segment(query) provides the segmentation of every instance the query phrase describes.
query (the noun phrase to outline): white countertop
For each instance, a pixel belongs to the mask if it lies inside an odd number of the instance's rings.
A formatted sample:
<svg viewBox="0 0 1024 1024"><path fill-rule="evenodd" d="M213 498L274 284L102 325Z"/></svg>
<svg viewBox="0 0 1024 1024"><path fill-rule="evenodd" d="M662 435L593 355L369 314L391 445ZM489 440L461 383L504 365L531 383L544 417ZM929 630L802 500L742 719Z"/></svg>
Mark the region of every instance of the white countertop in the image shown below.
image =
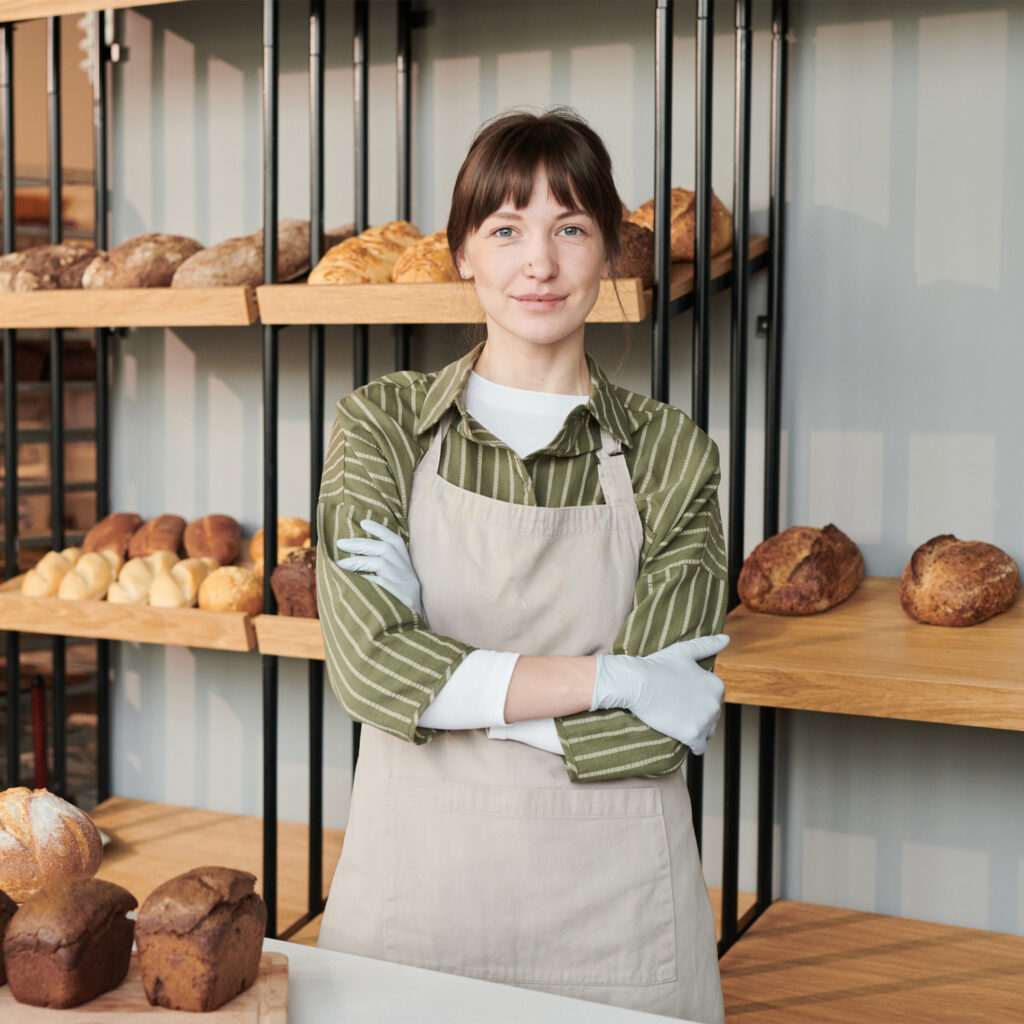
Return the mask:
<svg viewBox="0 0 1024 1024"><path fill-rule="evenodd" d="M289 958L288 1024L482 1024L651 1024L660 1020L681 1024L678 1019L624 1009L342 953L267 938L263 950L285 954Z"/></svg>

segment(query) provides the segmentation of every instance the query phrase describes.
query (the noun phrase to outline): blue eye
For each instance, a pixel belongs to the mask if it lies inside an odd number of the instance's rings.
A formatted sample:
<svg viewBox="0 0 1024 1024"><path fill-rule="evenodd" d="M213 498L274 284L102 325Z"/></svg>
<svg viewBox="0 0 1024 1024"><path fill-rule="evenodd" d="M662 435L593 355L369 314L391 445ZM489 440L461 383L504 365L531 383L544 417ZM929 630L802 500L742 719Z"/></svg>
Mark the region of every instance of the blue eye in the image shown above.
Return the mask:
<svg viewBox="0 0 1024 1024"><path fill-rule="evenodd" d="M509 238L513 237L513 228L506 226L497 229L494 233L497 237L504 238Z"/></svg>
<svg viewBox="0 0 1024 1024"><path fill-rule="evenodd" d="M583 235L583 231L579 226L573 225L568 225L563 230L568 237L579 237Z"/></svg>

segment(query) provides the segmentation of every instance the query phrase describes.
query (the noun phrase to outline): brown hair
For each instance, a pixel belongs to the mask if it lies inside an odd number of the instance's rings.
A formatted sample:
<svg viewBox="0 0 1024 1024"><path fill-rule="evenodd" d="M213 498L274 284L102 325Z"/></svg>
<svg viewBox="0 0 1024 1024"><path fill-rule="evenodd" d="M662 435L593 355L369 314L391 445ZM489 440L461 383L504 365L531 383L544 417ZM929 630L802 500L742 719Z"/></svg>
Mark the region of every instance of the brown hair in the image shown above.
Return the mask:
<svg viewBox="0 0 1024 1024"><path fill-rule="evenodd" d="M613 179L609 154L599 136L577 113L567 108L555 108L539 115L519 111L501 115L485 124L477 134L460 169L454 187L447 229L449 248L455 261L468 236L509 199L518 210L529 204L536 169L543 166L553 197L568 210L580 208L594 219L602 235L606 258L613 263L618 253L622 206Z"/></svg>

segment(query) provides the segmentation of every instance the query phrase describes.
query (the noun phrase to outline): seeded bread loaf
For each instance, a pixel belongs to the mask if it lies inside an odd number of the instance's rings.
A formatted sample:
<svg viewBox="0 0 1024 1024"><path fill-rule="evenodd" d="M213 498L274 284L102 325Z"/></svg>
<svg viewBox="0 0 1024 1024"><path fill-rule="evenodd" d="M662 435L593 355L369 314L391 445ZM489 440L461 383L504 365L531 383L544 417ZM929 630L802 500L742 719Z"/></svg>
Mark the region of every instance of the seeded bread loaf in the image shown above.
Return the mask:
<svg viewBox="0 0 1024 1024"><path fill-rule="evenodd" d="M92 878L75 878L53 881L21 906L8 926L3 942L5 968L13 996L21 1003L60 1009L78 1006L120 985L128 973L135 922L124 916L138 904L131 893L116 884Z"/></svg>
<svg viewBox="0 0 1024 1024"><path fill-rule="evenodd" d="M1020 589L1020 575L1017 563L997 546L978 541L961 541L952 535L938 535L916 549L902 575L900 589L901 606L908 616L919 622L943 626L970 626L1007 610L1014 602Z"/></svg>
<svg viewBox="0 0 1024 1024"><path fill-rule="evenodd" d="M200 867L176 877L156 888L144 902L138 917L136 938L144 990L151 1005L195 1012L213 1011L250 987L257 975L266 923L266 906L254 890L255 877L248 872L222 867Z"/></svg>
<svg viewBox="0 0 1024 1024"><path fill-rule="evenodd" d="M263 586L261 580L250 570L236 566L223 566L213 571L202 580L198 592L198 604L200 609L215 611L232 611L255 615L261 613L263 606Z"/></svg>
<svg viewBox="0 0 1024 1024"><path fill-rule="evenodd" d="M785 615L807 615L824 611L843 601L854 591L864 575L863 557L853 541L831 523L820 529L804 526L794 526L768 538L756 547L742 566L737 585L738 594L743 604L754 611Z"/></svg>
<svg viewBox="0 0 1024 1024"><path fill-rule="evenodd" d="M695 249L695 225L696 215L695 192L682 188L673 188L671 193L670 216L671 260L676 261L693 261ZM732 239L732 217L728 210L713 192L711 198L711 254L716 255L728 248ZM628 216L630 221L654 231L654 200L653 197Z"/></svg>
<svg viewBox="0 0 1024 1024"><path fill-rule="evenodd" d="M309 284L365 284L389 282L395 264L404 251L422 236L417 228L407 221L396 221L372 228L329 249L310 274L308 280Z"/></svg>

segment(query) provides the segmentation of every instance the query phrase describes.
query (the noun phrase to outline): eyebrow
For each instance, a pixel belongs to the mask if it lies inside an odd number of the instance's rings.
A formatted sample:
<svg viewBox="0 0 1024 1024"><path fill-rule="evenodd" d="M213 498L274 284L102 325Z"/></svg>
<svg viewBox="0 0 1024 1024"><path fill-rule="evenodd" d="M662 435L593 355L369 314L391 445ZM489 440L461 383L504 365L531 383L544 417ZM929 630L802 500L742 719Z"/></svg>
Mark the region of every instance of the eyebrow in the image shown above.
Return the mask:
<svg viewBox="0 0 1024 1024"><path fill-rule="evenodd" d="M485 220L494 217L499 217L521 221L523 220L522 214L512 211L505 211L500 208L490 214ZM569 217L584 215L585 216L592 216L584 210L577 207L573 209L563 209L558 215L556 219L563 219Z"/></svg>

